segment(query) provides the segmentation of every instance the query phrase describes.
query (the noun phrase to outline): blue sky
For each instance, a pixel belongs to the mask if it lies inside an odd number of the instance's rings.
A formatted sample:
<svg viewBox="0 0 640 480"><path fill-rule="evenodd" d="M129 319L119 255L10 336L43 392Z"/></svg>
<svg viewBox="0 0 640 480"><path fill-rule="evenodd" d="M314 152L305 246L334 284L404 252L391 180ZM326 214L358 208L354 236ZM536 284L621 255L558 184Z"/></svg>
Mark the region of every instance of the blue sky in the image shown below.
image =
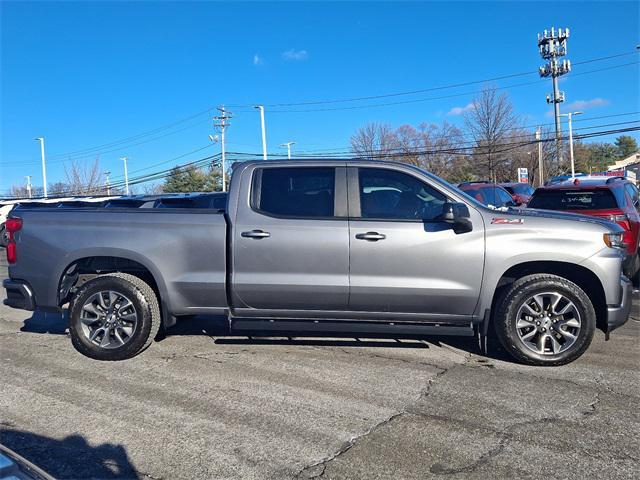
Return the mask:
<svg viewBox="0 0 640 480"><path fill-rule="evenodd" d="M575 62L634 50L640 39L640 4L633 2L410 2L315 2L258 3L236 2L82 2L1 2L0 194L32 174L34 184L42 184L36 135L46 137L49 182L63 180L68 153L95 147L162 127L223 103L229 105L273 104L350 98L415 90L535 70L542 62L538 55L535 34L550 26L571 27L568 57ZM461 124L460 110L469 104L481 84L464 87L370 101L301 107L270 107L266 108L268 151L281 152L280 143L295 140L294 151L347 147L351 133L371 120L396 125L446 121ZM129 156L132 177L220 151L207 138L213 129L205 113L173 127L111 147L96 148L78 160L92 162L98 152L102 169L112 171L112 180L122 176L121 155ZM584 126L640 119L640 115L587 121L588 117L640 111L638 64L585 75L577 73L639 61L638 54L578 66L560 83L568 99L562 107L584 109ZM527 126L551 121L545 96L551 89L551 81L506 89ZM227 135L229 151L259 152L261 147L259 113L249 107L237 107ZM381 103L421 99L415 103L335 111L285 112ZM492 83L503 86L539 80L536 74ZM205 149L159 167L149 167L199 148ZM452 98L430 99L442 95L460 95Z"/></svg>

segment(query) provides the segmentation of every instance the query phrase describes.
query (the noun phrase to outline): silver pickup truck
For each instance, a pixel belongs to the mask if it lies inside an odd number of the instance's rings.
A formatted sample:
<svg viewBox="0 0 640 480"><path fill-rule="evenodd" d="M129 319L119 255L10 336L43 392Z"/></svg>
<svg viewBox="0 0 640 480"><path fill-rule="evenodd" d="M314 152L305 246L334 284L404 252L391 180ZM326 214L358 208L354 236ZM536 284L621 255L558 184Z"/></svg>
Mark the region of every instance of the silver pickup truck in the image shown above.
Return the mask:
<svg viewBox="0 0 640 480"><path fill-rule="evenodd" d="M588 348L597 327L607 334L627 321L631 305L631 283L620 273L623 256L622 231L617 225L590 217L532 210L490 210L448 183L424 171L406 164L372 161L271 161L239 163L235 166L225 208L85 208L79 209L15 208L7 221L9 278L3 282L9 306L25 309L60 309L68 303L72 344L83 354L99 360L120 360L135 356L150 344L161 328L169 328L182 317L205 314L227 316L231 331L244 335L323 334L381 335L385 336L476 335L483 341L491 330L514 359L533 365L560 365L576 359Z"/></svg>

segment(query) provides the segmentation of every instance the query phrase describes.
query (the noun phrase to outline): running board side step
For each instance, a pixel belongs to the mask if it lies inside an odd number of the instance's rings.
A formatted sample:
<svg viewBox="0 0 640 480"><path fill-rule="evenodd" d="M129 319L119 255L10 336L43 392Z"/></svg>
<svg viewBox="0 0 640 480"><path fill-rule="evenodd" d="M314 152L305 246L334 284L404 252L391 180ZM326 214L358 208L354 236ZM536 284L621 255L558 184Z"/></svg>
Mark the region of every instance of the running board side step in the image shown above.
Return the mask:
<svg viewBox="0 0 640 480"><path fill-rule="evenodd" d="M231 333L241 333L246 335L249 331L254 335L258 333L283 333L288 332L318 334L362 334L434 336L439 335L472 336L476 334L472 323L460 324L405 322L385 322L314 320L285 320L263 319L232 318L230 322Z"/></svg>

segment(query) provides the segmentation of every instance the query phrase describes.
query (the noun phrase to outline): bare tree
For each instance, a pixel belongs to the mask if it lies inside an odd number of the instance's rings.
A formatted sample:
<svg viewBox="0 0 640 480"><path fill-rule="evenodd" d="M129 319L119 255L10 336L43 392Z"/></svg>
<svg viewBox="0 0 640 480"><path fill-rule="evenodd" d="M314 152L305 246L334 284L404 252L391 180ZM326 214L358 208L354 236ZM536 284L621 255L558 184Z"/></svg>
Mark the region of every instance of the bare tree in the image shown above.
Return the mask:
<svg viewBox="0 0 640 480"><path fill-rule="evenodd" d="M80 195L103 193L104 187L102 180L103 174L99 165L99 158L95 158L97 159L90 165L73 160L69 165L65 165L65 176L69 194Z"/></svg>
<svg viewBox="0 0 640 480"><path fill-rule="evenodd" d="M356 155L368 158L378 158L383 155L392 153L395 147L395 140L392 129L389 125L374 122L361 127L350 139L352 150Z"/></svg>
<svg viewBox="0 0 640 480"><path fill-rule="evenodd" d="M492 180L496 180L499 171L508 158L503 151L510 131L517 126L517 118L513 110L513 106L506 94L499 95L494 87L487 87L482 90L472 103L472 108L464 114L465 125L475 144L474 153L474 166L478 175L485 176Z"/></svg>
<svg viewBox="0 0 640 480"><path fill-rule="evenodd" d="M419 166L439 176L446 178L451 177L453 165L457 163L460 164L463 160L460 148L463 142L463 136L461 131L456 127L446 122L444 122L441 126L424 124L420 126L422 134L422 144L423 146L420 165Z"/></svg>

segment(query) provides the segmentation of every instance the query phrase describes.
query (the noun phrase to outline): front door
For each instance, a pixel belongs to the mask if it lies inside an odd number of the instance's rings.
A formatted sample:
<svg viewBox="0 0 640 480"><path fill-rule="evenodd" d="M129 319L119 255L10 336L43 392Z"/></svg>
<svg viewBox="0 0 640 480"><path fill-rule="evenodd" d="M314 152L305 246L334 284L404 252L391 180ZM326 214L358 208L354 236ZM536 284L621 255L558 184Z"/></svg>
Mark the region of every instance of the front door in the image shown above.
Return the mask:
<svg viewBox="0 0 640 480"><path fill-rule="evenodd" d="M346 202L346 171L344 167L322 166L295 166L260 166L249 173L251 178L244 178L239 201L247 204L239 205L233 229L233 265L232 269L233 303L237 314L280 316L288 316L297 311L346 310L348 305L349 277L349 241Z"/></svg>
<svg viewBox="0 0 640 480"><path fill-rule="evenodd" d="M354 311L431 314L435 316L472 315L479 298L484 262L484 227L480 214L470 207L473 228L471 232L456 234L450 224L436 220L448 198L436 185L431 185L416 173L390 167L362 168L350 167L349 171L350 235L350 292L349 309Z"/></svg>

